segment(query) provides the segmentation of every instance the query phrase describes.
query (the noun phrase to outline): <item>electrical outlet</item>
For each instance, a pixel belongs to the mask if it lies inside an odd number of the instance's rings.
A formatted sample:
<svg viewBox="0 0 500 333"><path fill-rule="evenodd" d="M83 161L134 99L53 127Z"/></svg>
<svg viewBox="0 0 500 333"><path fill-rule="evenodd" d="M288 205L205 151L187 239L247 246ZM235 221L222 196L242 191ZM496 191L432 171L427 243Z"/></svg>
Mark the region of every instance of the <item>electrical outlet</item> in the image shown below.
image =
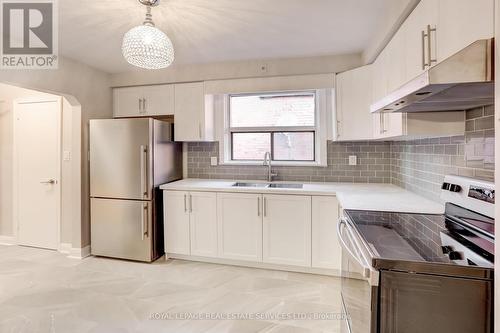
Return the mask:
<svg viewBox="0 0 500 333"><path fill-rule="evenodd" d="M356 155L352 155L350 156L349 157L349 165L353 166L357 165L357 157Z"/></svg>
<svg viewBox="0 0 500 333"><path fill-rule="evenodd" d="M218 158L216 157L211 157L211 166L217 166L218 164Z"/></svg>

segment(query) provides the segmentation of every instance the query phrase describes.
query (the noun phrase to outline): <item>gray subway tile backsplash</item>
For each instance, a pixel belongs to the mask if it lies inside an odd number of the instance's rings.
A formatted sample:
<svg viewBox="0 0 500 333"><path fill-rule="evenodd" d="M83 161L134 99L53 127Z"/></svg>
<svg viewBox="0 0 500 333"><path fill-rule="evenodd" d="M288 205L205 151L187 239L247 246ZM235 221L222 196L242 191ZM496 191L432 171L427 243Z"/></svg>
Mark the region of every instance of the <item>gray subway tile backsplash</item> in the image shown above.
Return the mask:
<svg viewBox="0 0 500 333"><path fill-rule="evenodd" d="M455 174L492 180L494 176L494 113L493 106L487 106L466 111L466 133L462 136L431 138L408 141L328 142L327 167L291 167L277 166L272 168L279 174L275 179L285 181L329 182L382 183L391 183L433 199L439 198L441 184L445 174ZM215 142L188 143L188 177L194 178L247 180L266 180L268 170L263 166L210 165L210 158L219 156L218 151L219 145ZM349 167L347 158L351 155L357 155L358 165Z"/></svg>

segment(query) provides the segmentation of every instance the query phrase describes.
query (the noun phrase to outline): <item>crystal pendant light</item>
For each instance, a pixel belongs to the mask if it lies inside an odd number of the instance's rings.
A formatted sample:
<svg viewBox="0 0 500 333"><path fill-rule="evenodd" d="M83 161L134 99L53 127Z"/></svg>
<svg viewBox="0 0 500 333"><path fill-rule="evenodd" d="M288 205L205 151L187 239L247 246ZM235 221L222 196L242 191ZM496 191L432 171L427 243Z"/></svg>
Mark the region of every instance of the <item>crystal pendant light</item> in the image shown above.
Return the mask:
<svg viewBox="0 0 500 333"><path fill-rule="evenodd" d="M122 44L122 53L127 62L135 66L146 69L159 69L168 67L174 61L174 51L172 43L168 36L156 27L152 20L151 7L159 5L159 0L137 0L147 7L146 17L143 25L135 27L128 31L124 36Z"/></svg>

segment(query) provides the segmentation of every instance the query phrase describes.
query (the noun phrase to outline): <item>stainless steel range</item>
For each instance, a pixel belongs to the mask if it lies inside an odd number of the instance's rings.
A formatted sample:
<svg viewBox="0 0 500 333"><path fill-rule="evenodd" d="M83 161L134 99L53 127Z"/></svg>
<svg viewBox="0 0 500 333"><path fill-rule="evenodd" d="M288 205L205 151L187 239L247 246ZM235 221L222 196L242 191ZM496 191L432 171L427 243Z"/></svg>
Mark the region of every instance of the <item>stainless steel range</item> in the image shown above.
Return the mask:
<svg viewBox="0 0 500 333"><path fill-rule="evenodd" d="M338 233L342 248L342 304L345 319L342 324L342 332L363 333L411 333L415 332L435 333L473 333L493 332L494 202L494 183L456 176L447 176L443 184L441 197L445 203L445 215L434 215L371 211L345 210L338 228Z"/></svg>

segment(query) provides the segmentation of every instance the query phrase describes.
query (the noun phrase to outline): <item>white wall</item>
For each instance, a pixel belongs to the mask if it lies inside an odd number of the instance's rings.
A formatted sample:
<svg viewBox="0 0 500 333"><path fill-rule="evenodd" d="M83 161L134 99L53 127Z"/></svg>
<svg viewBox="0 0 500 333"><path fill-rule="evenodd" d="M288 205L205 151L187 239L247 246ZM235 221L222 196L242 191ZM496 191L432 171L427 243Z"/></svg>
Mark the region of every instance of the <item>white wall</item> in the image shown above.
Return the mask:
<svg viewBox="0 0 500 333"><path fill-rule="evenodd" d="M137 71L118 74L113 74L111 80L111 85L114 87L153 84L213 80L279 76L310 74L318 74L342 72L362 65L361 54L348 54L342 55L317 57L243 61L235 62L173 66L163 70L151 71Z"/></svg>
<svg viewBox="0 0 500 333"><path fill-rule="evenodd" d="M78 239L67 239L67 243L72 243L73 247L83 247L90 244L89 201L89 188L87 155L88 147L88 119L112 117L112 100L109 74L102 72L84 64L61 56L58 70L0 70L0 82L13 84L21 87L59 94L73 95L81 105L82 147L82 176L82 215L81 232L72 234L79 234ZM11 131L11 127L0 127L4 133ZM9 163L6 159L5 163Z"/></svg>

